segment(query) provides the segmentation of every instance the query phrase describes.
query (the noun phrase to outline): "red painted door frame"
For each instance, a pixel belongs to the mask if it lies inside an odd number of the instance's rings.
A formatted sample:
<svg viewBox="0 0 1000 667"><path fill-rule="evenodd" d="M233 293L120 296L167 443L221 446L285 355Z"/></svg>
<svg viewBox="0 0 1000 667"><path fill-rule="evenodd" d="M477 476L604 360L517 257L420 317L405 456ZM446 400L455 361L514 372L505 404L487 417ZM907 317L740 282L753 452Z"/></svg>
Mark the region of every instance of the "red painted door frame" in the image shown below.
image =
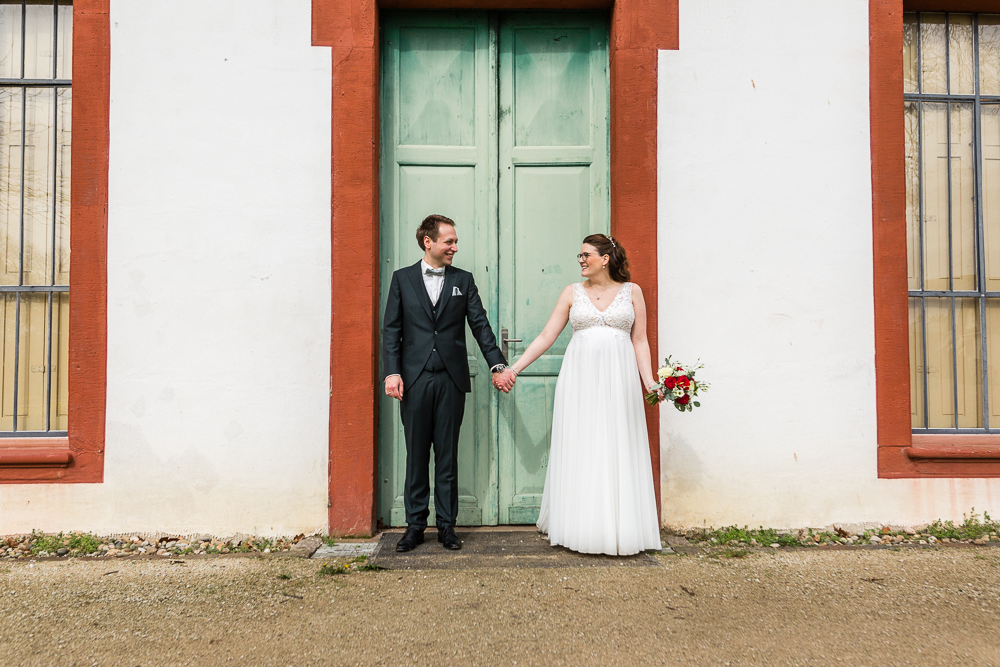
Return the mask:
<svg viewBox="0 0 1000 667"><path fill-rule="evenodd" d="M610 126L611 232L629 251L633 279L644 291L648 314L648 333L653 358L657 360L657 50L678 48L678 0L380 0L312 0L312 44L332 47L332 135L331 158L332 307L329 466L329 531L336 535L370 534L376 527L377 392L382 389L378 375L379 269L379 143L379 11L383 9L570 10L605 9L610 11ZM648 408L647 417L657 502L660 507L658 409Z"/></svg>

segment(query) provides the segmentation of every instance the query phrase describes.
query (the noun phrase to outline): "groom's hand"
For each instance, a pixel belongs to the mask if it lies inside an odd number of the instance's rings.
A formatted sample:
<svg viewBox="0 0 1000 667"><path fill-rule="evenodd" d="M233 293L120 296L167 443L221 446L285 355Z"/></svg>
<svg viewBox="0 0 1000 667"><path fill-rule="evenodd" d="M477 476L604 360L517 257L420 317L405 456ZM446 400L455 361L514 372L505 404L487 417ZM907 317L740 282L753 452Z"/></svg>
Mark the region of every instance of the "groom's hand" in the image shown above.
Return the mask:
<svg viewBox="0 0 1000 667"><path fill-rule="evenodd" d="M403 382L400 376L394 374L393 376L387 377L385 381L385 392L387 396L400 400L403 398Z"/></svg>
<svg viewBox="0 0 1000 667"><path fill-rule="evenodd" d="M514 386L516 375L507 368L499 373L492 374L493 386L504 393L509 393Z"/></svg>

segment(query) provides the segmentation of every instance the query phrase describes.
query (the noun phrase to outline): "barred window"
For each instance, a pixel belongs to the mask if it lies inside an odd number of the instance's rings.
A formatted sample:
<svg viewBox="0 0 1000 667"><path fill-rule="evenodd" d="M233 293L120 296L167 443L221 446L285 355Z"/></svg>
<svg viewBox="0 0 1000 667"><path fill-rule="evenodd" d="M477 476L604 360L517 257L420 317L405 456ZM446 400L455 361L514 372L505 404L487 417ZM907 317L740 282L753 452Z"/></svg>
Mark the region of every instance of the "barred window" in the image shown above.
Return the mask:
<svg viewBox="0 0 1000 667"><path fill-rule="evenodd" d="M41 434L62 436L67 430L70 195L72 0L0 0L0 254L0 303L2 374L0 385L0 436Z"/></svg>
<svg viewBox="0 0 1000 667"><path fill-rule="evenodd" d="M983 432L1000 430L1000 15L919 12L904 15L904 72L909 320L912 426L916 432Z"/></svg>

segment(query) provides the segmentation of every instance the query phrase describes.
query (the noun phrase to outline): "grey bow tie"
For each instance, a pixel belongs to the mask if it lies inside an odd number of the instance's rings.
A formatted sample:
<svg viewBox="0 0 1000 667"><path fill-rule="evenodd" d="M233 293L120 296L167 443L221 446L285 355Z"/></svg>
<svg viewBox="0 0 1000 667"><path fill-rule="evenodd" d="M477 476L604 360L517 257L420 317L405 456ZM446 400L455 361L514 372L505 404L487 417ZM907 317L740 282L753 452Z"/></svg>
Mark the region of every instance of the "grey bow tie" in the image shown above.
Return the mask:
<svg viewBox="0 0 1000 667"><path fill-rule="evenodd" d="M444 276L445 272L445 268L436 269L432 269L428 268L424 271L425 275L440 276Z"/></svg>

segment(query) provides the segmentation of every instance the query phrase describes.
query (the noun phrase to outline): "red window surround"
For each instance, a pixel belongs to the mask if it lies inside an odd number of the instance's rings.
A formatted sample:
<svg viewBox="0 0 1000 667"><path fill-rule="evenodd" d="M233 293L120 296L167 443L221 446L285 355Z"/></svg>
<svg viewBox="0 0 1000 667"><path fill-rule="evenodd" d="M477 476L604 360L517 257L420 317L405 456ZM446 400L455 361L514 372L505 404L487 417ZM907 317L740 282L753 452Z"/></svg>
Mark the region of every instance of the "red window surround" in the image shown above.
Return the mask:
<svg viewBox="0 0 1000 667"><path fill-rule="evenodd" d="M379 54L378 31L380 9L453 10L610 10L611 148L611 230L629 249L634 280L643 288L649 313L648 332L653 358L657 358L656 153L657 50L678 48L678 0L312 0L312 44L332 47L332 292L331 373L335 380L330 401L329 527L332 534L368 534L375 528L377 456L377 405L375 391L380 390L377 351L379 310L378 257ZM654 479L659 480L659 423L655 407L646 411ZM359 238L369 254L358 256Z"/></svg>
<svg viewBox="0 0 1000 667"><path fill-rule="evenodd" d="M870 96L873 208L873 236L878 463L878 476L883 478L950 477L1000 477L1000 435L952 435L912 434L910 418L910 386L908 348L907 266L905 212L905 151L903 85L903 11L970 12L1000 12L997 0L870 0Z"/></svg>
<svg viewBox="0 0 1000 667"><path fill-rule="evenodd" d="M0 483L99 483L103 481L104 461L106 390L106 310L107 276L106 270L108 179L110 48L109 0L75 0L73 12L73 37L71 183L71 244L70 294L68 438L0 438Z"/></svg>

